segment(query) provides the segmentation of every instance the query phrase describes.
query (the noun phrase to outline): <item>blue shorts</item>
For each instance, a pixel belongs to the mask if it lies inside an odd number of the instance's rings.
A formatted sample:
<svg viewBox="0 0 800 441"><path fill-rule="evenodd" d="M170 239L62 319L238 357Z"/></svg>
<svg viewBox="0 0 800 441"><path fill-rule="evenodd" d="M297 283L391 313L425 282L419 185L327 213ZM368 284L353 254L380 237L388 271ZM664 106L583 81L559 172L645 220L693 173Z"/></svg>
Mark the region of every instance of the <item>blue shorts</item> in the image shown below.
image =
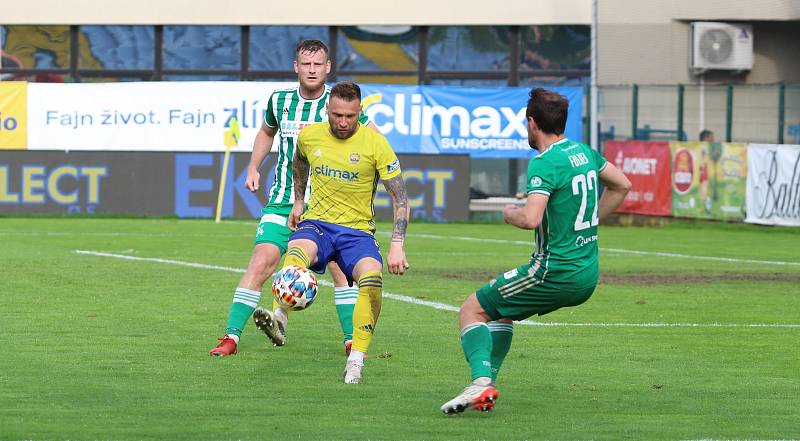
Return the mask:
<svg viewBox="0 0 800 441"><path fill-rule="evenodd" d="M354 280L352 273L356 265L362 258L371 257L375 259L382 265L383 261L380 252L378 243L373 236L363 231L317 220L305 220L300 223L289 239L290 241L296 239L306 239L315 242L318 248L317 260L310 269L319 274L324 274L328 262L335 261L346 276L351 286Z"/></svg>

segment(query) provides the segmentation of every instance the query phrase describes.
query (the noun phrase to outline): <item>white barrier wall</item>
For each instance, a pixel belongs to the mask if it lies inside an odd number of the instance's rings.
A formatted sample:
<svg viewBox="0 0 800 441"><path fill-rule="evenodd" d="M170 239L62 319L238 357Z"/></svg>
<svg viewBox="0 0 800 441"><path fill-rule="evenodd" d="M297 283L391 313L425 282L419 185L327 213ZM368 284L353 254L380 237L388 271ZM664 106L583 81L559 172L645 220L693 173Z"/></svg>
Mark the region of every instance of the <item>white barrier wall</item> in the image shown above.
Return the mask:
<svg viewBox="0 0 800 441"><path fill-rule="evenodd" d="M748 147L747 202L747 213L746 222L759 224L789 226L800 226L800 145L785 145L751 144Z"/></svg>

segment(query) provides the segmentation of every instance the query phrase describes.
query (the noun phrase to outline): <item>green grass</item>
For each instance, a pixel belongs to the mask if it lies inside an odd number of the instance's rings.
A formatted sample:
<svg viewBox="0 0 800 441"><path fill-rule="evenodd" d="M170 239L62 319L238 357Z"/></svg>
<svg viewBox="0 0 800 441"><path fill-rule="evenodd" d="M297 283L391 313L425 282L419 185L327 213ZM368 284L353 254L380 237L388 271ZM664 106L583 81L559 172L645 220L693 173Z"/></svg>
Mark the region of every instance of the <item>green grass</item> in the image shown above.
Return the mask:
<svg viewBox="0 0 800 441"><path fill-rule="evenodd" d="M291 315L288 346L273 349L250 323L235 357L212 358L207 355L221 333L239 273L77 254L78 249L240 268L249 260L254 223L193 220L0 218L0 332L5 353L0 358L0 439L328 440L351 439L546 439L555 440L800 439L800 315L800 231L738 225L680 222L661 227L601 227L600 248L623 250L601 252L602 283L588 303L534 319L559 326L515 326L514 344L499 377L500 400L492 414L470 412L450 418L441 414L437 408L467 384L468 372L458 341L457 313L386 299L361 386L340 384L344 360L330 287L322 286L320 299L309 310ZM385 276L385 291L455 306L490 277L522 263L531 252L531 233L502 225L452 224L412 224L406 250L412 266L407 276ZM688 255L791 262L787 265L694 259ZM643 323L718 325L671 327L604 326ZM679 254L683 256L633 255L624 250ZM746 327L750 324L792 325L796 327ZM389 236L377 235L384 247Z"/></svg>

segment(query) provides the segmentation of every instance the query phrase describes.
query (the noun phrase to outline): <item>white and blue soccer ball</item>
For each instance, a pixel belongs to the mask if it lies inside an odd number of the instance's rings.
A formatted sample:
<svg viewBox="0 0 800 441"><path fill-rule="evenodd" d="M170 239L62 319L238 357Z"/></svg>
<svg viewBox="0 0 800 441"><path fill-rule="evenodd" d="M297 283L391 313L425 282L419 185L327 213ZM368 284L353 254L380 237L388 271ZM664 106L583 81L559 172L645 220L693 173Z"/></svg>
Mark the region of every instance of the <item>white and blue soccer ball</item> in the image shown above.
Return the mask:
<svg viewBox="0 0 800 441"><path fill-rule="evenodd" d="M316 298L318 290L318 283L316 278L310 270L296 266L286 266L275 274L272 286L272 291L275 298L280 304L285 306L292 310L302 310L307 308L313 303Z"/></svg>

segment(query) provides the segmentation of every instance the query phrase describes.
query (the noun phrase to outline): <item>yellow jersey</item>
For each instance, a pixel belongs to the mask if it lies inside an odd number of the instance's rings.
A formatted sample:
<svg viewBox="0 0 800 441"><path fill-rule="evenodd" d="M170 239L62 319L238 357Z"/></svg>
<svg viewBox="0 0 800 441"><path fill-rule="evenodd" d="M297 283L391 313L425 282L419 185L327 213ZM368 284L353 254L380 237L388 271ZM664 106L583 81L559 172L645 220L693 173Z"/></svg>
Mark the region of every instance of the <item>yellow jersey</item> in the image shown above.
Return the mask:
<svg viewBox="0 0 800 441"><path fill-rule="evenodd" d="M302 129L298 138L298 156L306 158L309 164L309 177L311 188L311 195L302 220L318 220L351 228L374 234L375 229L374 214L374 199L379 179L385 180L401 175L400 163L385 137L379 133L361 124L351 138L341 140L330 133L330 122L325 122L312 125Z"/></svg>

